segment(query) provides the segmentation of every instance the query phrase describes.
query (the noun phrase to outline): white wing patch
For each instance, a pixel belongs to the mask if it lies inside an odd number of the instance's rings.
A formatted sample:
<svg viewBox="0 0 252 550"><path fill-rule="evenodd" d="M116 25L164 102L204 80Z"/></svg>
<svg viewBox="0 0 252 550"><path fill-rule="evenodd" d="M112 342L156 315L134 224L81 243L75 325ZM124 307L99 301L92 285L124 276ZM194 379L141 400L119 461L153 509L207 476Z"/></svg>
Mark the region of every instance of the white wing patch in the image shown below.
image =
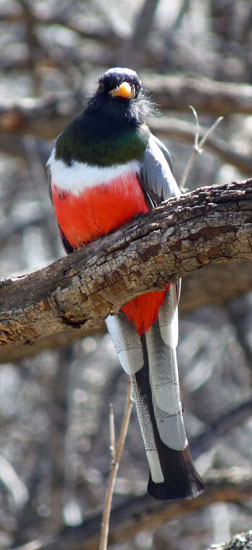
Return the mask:
<svg viewBox="0 0 252 550"><path fill-rule="evenodd" d="M140 164L138 161L134 161L109 167L104 167L92 166L88 164L76 161L73 161L70 166L61 160L55 158L55 147L54 147L47 163L50 170L51 180L56 187L62 191L69 192L77 196L83 192L86 188L90 188L102 184L106 184L119 177L126 180L124 177L128 174L137 173L140 171Z"/></svg>

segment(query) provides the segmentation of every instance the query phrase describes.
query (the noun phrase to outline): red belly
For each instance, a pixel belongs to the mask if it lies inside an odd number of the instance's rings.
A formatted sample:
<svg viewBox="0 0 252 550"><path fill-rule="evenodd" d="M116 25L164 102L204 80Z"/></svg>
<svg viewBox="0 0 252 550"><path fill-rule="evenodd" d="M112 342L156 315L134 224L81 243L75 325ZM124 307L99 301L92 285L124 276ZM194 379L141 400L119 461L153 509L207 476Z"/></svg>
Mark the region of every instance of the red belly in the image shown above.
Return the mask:
<svg viewBox="0 0 252 550"><path fill-rule="evenodd" d="M145 201L144 195L136 176L127 174L127 180L123 178L112 181L108 184L102 184L95 187L87 187L85 191L77 196L61 190L52 184L52 197L58 223L67 240L73 248L78 248L123 225L137 214L145 214L149 209ZM157 291L145 294L134 299L122 308L129 320L135 323L139 334L146 332L157 318L159 306L163 303L166 291Z"/></svg>

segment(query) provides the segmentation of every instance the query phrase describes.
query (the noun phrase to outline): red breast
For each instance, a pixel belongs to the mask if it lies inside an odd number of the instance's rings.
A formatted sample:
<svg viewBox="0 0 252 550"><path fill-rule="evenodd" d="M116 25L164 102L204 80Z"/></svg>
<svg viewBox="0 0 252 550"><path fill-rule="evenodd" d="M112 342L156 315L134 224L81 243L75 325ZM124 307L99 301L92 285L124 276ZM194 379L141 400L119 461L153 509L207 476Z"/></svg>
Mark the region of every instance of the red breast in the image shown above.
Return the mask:
<svg viewBox="0 0 252 550"><path fill-rule="evenodd" d="M136 175L134 173L94 187L86 187L84 191L77 195L59 189L52 183L52 197L58 223L66 238L73 248L77 248L92 241L124 224L138 214L144 214L149 211L143 192ZM158 311L164 300L166 291L157 291L138 296L121 308L131 322L135 322L139 335L147 331L158 317Z"/></svg>
<svg viewBox="0 0 252 550"><path fill-rule="evenodd" d="M57 219L59 225L72 247L75 248L92 241L124 224L134 216L139 213L144 214L149 210L144 197L141 187L135 174L133 173L105 184L101 184L94 187L86 187L84 191L77 195L71 194L70 192L60 191L52 182L52 196Z"/></svg>

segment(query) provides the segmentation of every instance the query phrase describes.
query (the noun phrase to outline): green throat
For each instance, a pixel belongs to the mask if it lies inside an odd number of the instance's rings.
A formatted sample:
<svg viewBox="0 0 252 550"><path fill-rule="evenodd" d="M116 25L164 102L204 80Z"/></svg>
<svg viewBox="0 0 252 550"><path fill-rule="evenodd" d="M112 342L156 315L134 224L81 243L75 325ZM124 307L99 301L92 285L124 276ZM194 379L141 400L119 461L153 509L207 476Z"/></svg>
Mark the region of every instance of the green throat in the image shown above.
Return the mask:
<svg viewBox="0 0 252 550"><path fill-rule="evenodd" d="M70 165L72 161L76 161L103 167L118 164L122 164L134 160L141 160L144 154L149 138L149 129L143 124L134 128L130 128L114 136L109 135L100 137L98 132L96 137L86 135L72 123L68 127L59 137L56 143L56 158L62 160Z"/></svg>

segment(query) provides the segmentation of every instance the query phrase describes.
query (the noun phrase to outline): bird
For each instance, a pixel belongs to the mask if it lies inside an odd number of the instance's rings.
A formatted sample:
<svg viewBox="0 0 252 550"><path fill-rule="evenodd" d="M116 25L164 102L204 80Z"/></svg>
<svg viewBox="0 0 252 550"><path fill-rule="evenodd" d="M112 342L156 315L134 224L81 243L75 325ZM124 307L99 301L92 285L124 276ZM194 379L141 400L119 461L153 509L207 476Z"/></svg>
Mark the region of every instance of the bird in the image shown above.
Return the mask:
<svg viewBox="0 0 252 550"><path fill-rule="evenodd" d="M180 191L174 176L170 153L164 144L152 134L145 120L153 105L136 72L128 68L116 67L108 70L100 77L96 91L80 114L57 137L47 164L51 196L62 242L67 254L123 226L137 215L144 215L162 202L172 197L180 197ZM169 500L196 497L203 491L203 484L191 457L184 425L179 383L176 350L178 338L178 305L180 284L167 284L164 289L146 293L128 301L118 313L107 317L106 323L122 367L131 378L134 399L149 466L148 493L158 500Z"/></svg>

